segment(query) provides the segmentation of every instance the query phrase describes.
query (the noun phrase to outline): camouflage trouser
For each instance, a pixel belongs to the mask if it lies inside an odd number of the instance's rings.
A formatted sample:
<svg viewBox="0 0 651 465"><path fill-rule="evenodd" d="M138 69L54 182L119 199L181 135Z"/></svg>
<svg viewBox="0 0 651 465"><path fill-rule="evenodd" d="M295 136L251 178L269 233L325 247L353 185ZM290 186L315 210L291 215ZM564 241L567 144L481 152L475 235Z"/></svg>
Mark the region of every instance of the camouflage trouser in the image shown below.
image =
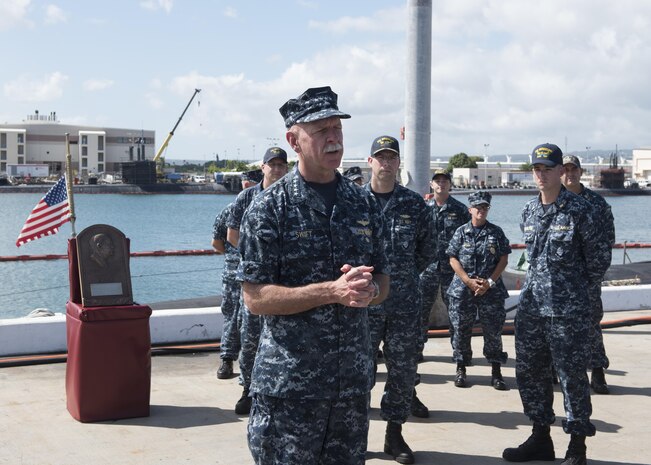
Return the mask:
<svg viewBox="0 0 651 465"><path fill-rule="evenodd" d="M381 416L383 420L404 423L409 415L416 373L416 361L421 324L418 311L411 314L396 314L392 312L388 314L382 313L369 313L369 323L372 347L375 354L383 340L383 349L387 372L387 377L381 403Z"/></svg>
<svg viewBox="0 0 651 465"><path fill-rule="evenodd" d="M595 435L595 426L589 421L592 411L589 381L586 373L590 351L590 322L588 318L574 317L544 317L523 313L520 306L515 321L516 378L525 413L533 422L545 425L555 422L553 407L553 388L551 368L552 364L556 367L564 400L566 419L562 421L565 433L589 436Z"/></svg>
<svg viewBox="0 0 651 465"><path fill-rule="evenodd" d="M251 383L251 378L256 355L259 343L262 321L262 317L251 313L242 300L240 300L240 335L241 347L239 361L240 375L239 380L239 384L248 389Z"/></svg>
<svg viewBox="0 0 651 465"><path fill-rule="evenodd" d="M256 465L356 465L365 463L365 456L369 423L368 414L369 396L365 395L351 398L330 400L312 399L284 399L258 394L254 394L248 428L248 444Z"/></svg>
<svg viewBox="0 0 651 465"><path fill-rule="evenodd" d="M609 360L606 354L601 327L601 321L603 317L603 306L601 298L601 283L589 287L589 297L593 317L590 337L591 343L591 355L590 368L609 368Z"/></svg>
<svg viewBox="0 0 651 465"><path fill-rule="evenodd" d="M449 304L447 293L450 284L454 276L454 273L448 273L440 274L437 272L425 271L420 276L419 287L422 298L422 312L421 316L422 324L422 333L419 348L419 354L422 354L424 346L428 339L427 334L429 327L430 314L437 297L439 289L440 288L443 301L447 308Z"/></svg>
<svg viewBox="0 0 651 465"><path fill-rule="evenodd" d="M222 284L222 299L221 310L224 319L220 349L220 359L237 360L240 349L239 311L240 303L240 296L241 284L233 278L224 277Z"/></svg>
<svg viewBox="0 0 651 465"><path fill-rule="evenodd" d="M460 299L453 297L449 297L448 313L450 318L451 336L451 343L453 351L453 360L457 363L461 363L465 365L470 365L472 360L472 350L471 346L472 330L478 314L481 325L484 342L483 354L489 363L497 363L504 364L507 360L507 353L503 351L502 338L502 332L506 314L504 303L504 299L491 300L479 299Z"/></svg>

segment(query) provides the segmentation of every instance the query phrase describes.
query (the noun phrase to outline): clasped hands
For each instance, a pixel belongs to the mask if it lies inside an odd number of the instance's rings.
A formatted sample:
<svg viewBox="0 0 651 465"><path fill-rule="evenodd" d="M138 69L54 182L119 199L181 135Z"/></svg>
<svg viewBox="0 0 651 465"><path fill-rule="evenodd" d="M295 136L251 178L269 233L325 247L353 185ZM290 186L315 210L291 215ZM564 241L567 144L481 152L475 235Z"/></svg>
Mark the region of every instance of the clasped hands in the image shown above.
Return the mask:
<svg viewBox="0 0 651 465"><path fill-rule="evenodd" d="M368 306L375 296L375 292L376 288L373 282L373 266L360 266L354 267L348 264L344 264L339 270L343 273L334 283L335 287L335 291L339 297L339 302L345 306L354 307L364 307Z"/></svg>
<svg viewBox="0 0 651 465"><path fill-rule="evenodd" d="M486 279L478 277L469 277L465 284L472 292L475 297L484 295L490 288L490 284Z"/></svg>

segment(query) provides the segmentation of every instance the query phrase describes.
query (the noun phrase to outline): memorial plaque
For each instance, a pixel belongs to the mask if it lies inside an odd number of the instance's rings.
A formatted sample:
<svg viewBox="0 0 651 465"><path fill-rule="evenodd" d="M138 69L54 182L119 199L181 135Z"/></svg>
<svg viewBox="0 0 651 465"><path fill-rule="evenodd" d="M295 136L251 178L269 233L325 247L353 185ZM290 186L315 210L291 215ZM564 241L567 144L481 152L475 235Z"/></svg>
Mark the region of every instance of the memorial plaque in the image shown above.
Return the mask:
<svg viewBox="0 0 651 465"><path fill-rule="evenodd" d="M87 227L76 237L82 305L86 307L101 306L113 306L132 305L133 301L127 240L124 234L113 226L99 224Z"/></svg>

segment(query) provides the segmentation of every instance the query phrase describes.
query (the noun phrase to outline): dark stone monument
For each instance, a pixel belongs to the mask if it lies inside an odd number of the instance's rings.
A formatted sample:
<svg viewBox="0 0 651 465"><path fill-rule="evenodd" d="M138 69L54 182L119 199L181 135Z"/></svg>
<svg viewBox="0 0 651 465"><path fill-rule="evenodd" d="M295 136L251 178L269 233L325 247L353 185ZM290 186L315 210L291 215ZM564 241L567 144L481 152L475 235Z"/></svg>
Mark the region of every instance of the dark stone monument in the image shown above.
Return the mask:
<svg viewBox="0 0 651 465"><path fill-rule="evenodd" d="M121 231L109 225L98 224L87 227L76 237L82 303L83 307L132 305L133 301L129 263L129 249L127 239Z"/></svg>

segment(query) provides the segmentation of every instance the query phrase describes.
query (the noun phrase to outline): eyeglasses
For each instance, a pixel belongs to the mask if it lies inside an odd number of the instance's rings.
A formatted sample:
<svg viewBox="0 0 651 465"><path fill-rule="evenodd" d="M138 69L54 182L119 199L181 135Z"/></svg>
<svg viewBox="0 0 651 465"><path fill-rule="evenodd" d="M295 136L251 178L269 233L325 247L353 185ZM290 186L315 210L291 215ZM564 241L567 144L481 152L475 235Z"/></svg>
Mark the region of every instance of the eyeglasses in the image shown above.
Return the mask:
<svg viewBox="0 0 651 465"><path fill-rule="evenodd" d="M478 205L472 206L478 210L489 210L491 206L487 204L480 204Z"/></svg>
<svg viewBox="0 0 651 465"><path fill-rule="evenodd" d="M374 158L381 163L388 162L393 162L399 159L399 155L395 154L387 155L383 154L379 154L372 157Z"/></svg>

